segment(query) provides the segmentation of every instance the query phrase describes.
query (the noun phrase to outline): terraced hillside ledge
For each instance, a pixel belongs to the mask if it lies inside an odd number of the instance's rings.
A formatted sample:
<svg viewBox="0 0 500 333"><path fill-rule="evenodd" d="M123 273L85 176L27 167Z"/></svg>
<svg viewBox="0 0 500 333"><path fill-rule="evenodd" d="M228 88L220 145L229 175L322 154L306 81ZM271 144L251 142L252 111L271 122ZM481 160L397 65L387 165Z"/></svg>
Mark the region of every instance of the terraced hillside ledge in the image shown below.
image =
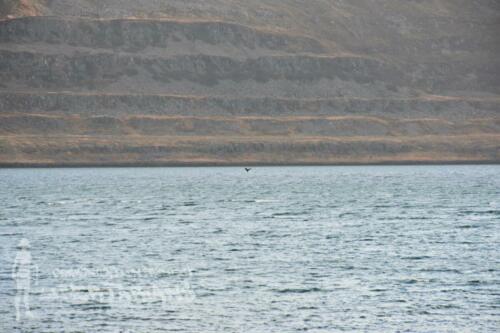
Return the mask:
<svg viewBox="0 0 500 333"><path fill-rule="evenodd" d="M169 18L105 18L58 16L11 17L0 21L0 166L123 165L335 164L354 163L460 163L500 161L500 79L496 75L499 61L487 59L488 49L482 54L483 62L473 61L464 53L456 54L462 61L461 73L451 63L438 66L418 64L409 56L391 48L364 51L359 47L346 43L304 26L302 31L255 25L223 17ZM400 47L421 49L420 40L402 39ZM440 50L426 58L439 59L437 53L442 52L444 61L451 55ZM56 11L56 7L41 7L36 7L39 12ZM444 40L443 46L457 47Z"/></svg>

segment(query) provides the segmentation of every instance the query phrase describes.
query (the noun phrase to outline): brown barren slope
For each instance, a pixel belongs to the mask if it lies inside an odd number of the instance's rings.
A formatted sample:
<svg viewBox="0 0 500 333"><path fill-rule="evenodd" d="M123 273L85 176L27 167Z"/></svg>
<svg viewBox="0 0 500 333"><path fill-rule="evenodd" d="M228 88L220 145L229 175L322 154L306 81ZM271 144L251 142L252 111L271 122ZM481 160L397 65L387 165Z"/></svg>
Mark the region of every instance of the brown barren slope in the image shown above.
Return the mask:
<svg viewBox="0 0 500 333"><path fill-rule="evenodd" d="M500 4L495 1L436 0L432 1L364 0L348 1L323 0L304 4L292 0L206 1L135 1L129 0L83 1L25 1L4 1L0 7L0 106L0 166L142 165L414 163L500 162L500 43L498 32L500 25Z"/></svg>

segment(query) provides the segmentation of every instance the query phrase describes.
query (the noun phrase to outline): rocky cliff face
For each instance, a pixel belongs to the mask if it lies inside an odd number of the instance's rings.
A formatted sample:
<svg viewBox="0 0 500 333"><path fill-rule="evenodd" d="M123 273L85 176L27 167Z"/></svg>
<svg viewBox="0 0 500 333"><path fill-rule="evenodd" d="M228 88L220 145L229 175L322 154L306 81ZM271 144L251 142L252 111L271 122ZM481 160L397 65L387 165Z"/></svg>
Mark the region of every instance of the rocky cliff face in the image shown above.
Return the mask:
<svg viewBox="0 0 500 333"><path fill-rule="evenodd" d="M460 0L410 1L383 0L375 3L367 0L345 1L317 1L306 5L290 0L208 1L99 1L67 1L14 2L0 8L0 13L6 18L0 22L0 164L148 164L209 163L357 163L429 161L500 161L500 68L499 54L500 4L496 1L482 0L473 2ZM53 15L15 17L22 15Z"/></svg>

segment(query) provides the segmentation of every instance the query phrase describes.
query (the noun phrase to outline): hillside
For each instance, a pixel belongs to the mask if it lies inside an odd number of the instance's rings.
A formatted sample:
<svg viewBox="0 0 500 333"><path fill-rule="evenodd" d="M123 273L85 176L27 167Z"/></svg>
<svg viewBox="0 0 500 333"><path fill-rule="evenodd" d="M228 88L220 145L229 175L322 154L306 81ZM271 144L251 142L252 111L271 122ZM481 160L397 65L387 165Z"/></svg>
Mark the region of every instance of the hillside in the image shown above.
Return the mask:
<svg viewBox="0 0 500 333"><path fill-rule="evenodd" d="M500 2L493 0L390 0L316 1L306 3L292 0L202 1L145 1L119 0L95 1L4 1L0 7L0 115L0 165L115 165L301 163L462 162L500 162Z"/></svg>

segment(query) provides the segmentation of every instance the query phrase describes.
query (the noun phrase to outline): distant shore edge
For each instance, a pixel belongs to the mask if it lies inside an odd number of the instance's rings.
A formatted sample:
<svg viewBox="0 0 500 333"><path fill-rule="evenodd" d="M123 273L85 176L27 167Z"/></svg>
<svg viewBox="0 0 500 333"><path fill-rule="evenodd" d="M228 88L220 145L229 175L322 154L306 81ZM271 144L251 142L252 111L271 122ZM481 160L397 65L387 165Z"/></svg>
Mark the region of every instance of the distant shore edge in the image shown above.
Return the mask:
<svg viewBox="0 0 500 333"><path fill-rule="evenodd" d="M0 169L15 168L113 168L156 167L243 167L247 166L256 167L291 166L377 166L432 165L500 165L500 160L485 160L433 161L403 161L354 162L250 162L246 163L242 162L123 162L97 163L93 162L85 163L40 163L0 162Z"/></svg>

